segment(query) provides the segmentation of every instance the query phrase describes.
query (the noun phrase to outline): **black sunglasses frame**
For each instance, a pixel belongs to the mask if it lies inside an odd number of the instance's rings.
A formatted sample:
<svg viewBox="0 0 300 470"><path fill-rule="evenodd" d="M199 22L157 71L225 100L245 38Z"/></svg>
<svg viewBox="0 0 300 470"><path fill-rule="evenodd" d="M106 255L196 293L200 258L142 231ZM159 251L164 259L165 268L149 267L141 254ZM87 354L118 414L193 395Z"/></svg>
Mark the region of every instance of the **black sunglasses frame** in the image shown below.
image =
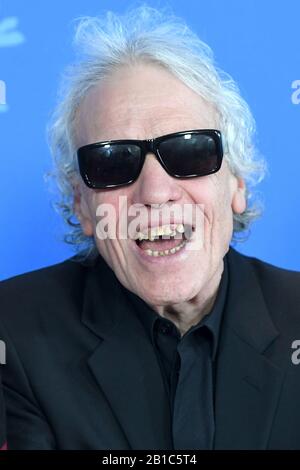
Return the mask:
<svg viewBox="0 0 300 470"><path fill-rule="evenodd" d="M185 179L199 177L209 175L217 172L221 168L224 151L223 150L223 141L221 131L214 129L200 129L198 130L190 130L177 132L168 134L151 139L142 140L132 139L110 140L97 142L80 147L77 151L77 155L80 174L85 184L92 189L98 189L115 188L129 185L133 183L138 179L144 164L147 153L153 153L166 172L172 177L180 179ZM217 165L214 170L206 173L186 175L185 176L179 175L171 171L165 164L164 160L159 151L159 145L163 142L172 138L195 134L198 135L205 135L211 137L214 141L216 147ZM140 164L136 172L136 175L124 183L108 184L93 184L90 180L85 170L84 159L84 154L86 150L100 148L109 145L113 146L118 144L127 145L133 145L137 147L141 150L141 155Z"/></svg>

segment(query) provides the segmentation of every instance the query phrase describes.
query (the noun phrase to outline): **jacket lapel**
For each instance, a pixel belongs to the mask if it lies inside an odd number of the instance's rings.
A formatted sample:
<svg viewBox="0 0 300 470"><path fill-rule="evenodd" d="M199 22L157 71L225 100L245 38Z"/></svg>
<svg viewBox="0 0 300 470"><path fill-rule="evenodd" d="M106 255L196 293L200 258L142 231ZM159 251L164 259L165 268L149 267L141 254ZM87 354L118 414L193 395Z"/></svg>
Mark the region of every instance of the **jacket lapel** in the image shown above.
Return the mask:
<svg viewBox="0 0 300 470"><path fill-rule="evenodd" d="M229 290L224 315L224 321L220 343L217 366L215 403L216 409L216 424L215 449L266 449L276 408L280 394L284 373L263 354L278 335L269 315L254 268L247 259L231 248L228 255L229 275Z"/></svg>
<svg viewBox="0 0 300 470"><path fill-rule="evenodd" d="M123 288L112 271L105 263L100 256L97 263L88 274L85 292L82 321L90 330L100 338L98 346L88 360L88 364L98 384L104 393L112 411L112 418L118 422L132 449L144 449L146 444L148 449L172 449L169 402L155 353L143 327L132 310Z"/></svg>

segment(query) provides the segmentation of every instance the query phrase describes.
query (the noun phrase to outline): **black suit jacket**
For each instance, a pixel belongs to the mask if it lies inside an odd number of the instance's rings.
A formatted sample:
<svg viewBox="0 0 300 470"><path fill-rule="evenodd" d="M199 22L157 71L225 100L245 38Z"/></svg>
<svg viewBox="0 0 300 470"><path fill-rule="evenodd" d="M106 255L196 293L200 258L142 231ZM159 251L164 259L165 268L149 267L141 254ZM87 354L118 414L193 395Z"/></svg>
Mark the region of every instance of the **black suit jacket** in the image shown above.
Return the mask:
<svg viewBox="0 0 300 470"><path fill-rule="evenodd" d="M100 256L93 265L84 265L71 260L4 281L0 287L0 337L7 343L7 365L2 368L7 414L8 446L14 449L171 449L171 422L168 399L155 353L143 327L131 309L123 287ZM224 315L217 361L215 404L216 433L214 447L220 449L300 449L300 367L292 363L292 342L300 337L300 274L274 267L257 259L243 256L231 248L228 254L229 278L229 290Z"/></svg>
<svg viewBox="0 0 300 470"><path fill-rule="evenodd" d="M1 381L1 368L2 366L0 364L0 450L3 450L6 446L5 426L5 412L3 395Z"/></svg>

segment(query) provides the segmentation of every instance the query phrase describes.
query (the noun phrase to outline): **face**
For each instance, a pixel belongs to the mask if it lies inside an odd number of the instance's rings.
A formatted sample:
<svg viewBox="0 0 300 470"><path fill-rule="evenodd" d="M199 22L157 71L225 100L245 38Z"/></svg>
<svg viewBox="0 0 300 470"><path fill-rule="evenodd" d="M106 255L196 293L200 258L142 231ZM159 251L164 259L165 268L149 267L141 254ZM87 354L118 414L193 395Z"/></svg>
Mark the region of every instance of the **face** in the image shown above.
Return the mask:
<svg viewBox="0 0 300 470"><path fill-rule="evenodd" d="M233 212L240 213L245 210L244 182L232 175L224 159L220 170L216 174L188 179L176 179L167 174L154 155L148 154L139 178L131 185L115 189L95 190L87 188L80 178L75 186L75 209L86 236L94 236L98 250L124 286L153 306L173 305L190 301L202 292L208 291L222 270L224 256L228 250L233 230ZM194 129L218 129L217 117L214 108L207 102L163 68L156 65L142 64L120 68L90 91L83 101L77 114L76 126L77 132L77 147L104 140L123 139L147 139L175 132ZM183 249L171 255L154 257L146 254L133 239L98 239L96 232L97 219L96 214L97 207L102 204L109 204L113 206L117 215L116 223L117 229L121 221L118 219L120 196L126 197L128 207L133 204L141 204L149 209L154 204L168 205L175 204L184 208L184 204L201 205L203 216L203 244L201 248L194 250Z"/></svg>

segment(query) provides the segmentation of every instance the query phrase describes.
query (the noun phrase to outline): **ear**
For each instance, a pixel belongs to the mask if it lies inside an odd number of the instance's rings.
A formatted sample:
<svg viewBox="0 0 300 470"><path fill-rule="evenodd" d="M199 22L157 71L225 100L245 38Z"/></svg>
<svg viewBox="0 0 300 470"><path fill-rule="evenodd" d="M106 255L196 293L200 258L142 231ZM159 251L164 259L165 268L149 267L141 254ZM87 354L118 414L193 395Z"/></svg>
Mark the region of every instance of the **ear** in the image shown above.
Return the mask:
<svg viewBox="0 0 300 470"><path fill-rule="evenodd" d="M74 211L81 225L83 231L86 236L93 236L93 225L87 201L87 196L86 192L81 183L77 181L73 183L74 197Z"/></svg>
<svg viewBox="0 0 300 470"><path fill-rule="evenodd" d="M246 187L244 179L240 177L234 177L236 182L235 187L232 198L232 204L231 204L233 212L237 214L242 214L246 209Z"/></svg>

